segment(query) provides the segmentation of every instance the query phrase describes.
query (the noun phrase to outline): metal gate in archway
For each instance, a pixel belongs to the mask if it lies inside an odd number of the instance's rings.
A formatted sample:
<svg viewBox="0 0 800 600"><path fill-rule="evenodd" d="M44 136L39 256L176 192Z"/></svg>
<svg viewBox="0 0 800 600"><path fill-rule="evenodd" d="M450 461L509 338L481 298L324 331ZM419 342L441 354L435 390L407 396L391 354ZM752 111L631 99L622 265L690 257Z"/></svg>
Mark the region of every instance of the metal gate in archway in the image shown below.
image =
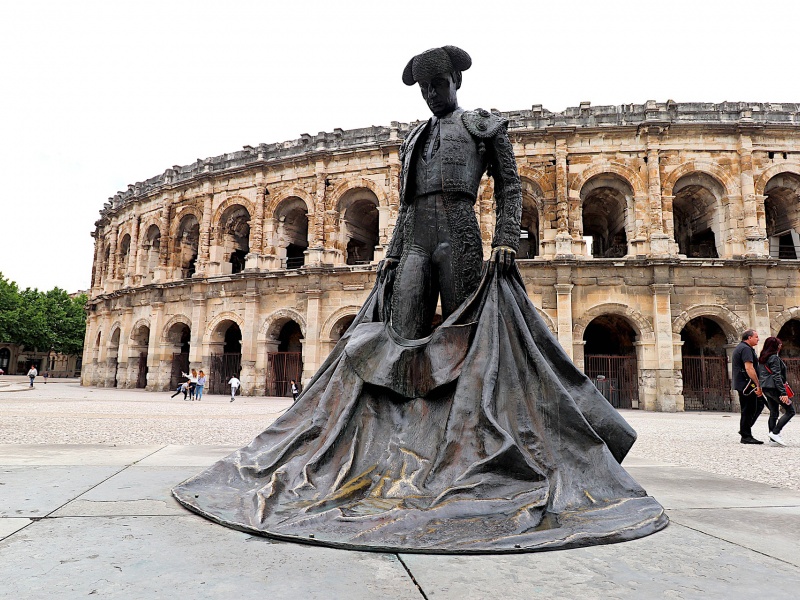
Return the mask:
<svg viewBox="0 0 800 600"><path fill-rule="evenodd" d="M230 392L230 388L228 382L233 375L239 378L241 370L241 353L211 354L211 367L209 375L208 391L212 394L226 394Z"/></svg>
<svg viewBox="0 0 800 600"><path fill-rule="evenodd" d="M290 384L291 380L300 381L303 369L302 356L302 352L268 352L267 358L266 396L291 396L291 388Z"/></svg>
<svg viewBox="0 0 800 600"><path fill-rule="evenodd" d="M635 356L600 355L587 355L584 361L584 372L592 381L605 398L616 408L631 408L638 405L638 395L639 389L637 360Z"/></svg>
<svg viewBox="0 0 800 600"><path fill-rule="evenodd" d="M701 357L695 356L684 356L682 360L682 370L684 405L684 410L732 411L731 385L728 374L726 357L710 356Z"/></svg>
<svg viewBox="0 0 800 600"><path fill-rule="evenodd" d="M182 373L189 373L189 353L173 353L173 357L171 369L170 386L170 390L174 391L177 387L179 383L186 379L182 375Z"/></svg>
<svg viewBox="0 0 800 600"><path fill-rule="evenodd" d="M136 387L140 389L146 388L147 382L147 374L148 370L147 363L148 354L145 352L141 352L139 355L138 370L137 376Z"/></svg>

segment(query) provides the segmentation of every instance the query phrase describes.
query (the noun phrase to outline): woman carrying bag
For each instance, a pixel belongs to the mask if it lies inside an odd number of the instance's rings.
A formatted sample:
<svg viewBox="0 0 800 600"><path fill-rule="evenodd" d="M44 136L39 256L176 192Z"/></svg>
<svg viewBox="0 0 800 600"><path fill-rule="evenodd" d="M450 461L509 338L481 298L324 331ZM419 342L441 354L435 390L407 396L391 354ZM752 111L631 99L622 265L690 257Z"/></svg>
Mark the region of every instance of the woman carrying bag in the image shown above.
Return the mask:
<svg viewBox="0 0 800 600"><path fill-rule="evenodd" d="M785 365L778 355L783 343L777 337L769 337L765 341L758 360L758 368L759 382L765 396L770 413L768 423L770 440L782 446L787 445L780 436L781 429L792 419L796 412L791 399L794 394L787 382L787 370ZM782 406L784 414L779 420L779 410Z"/></svg>

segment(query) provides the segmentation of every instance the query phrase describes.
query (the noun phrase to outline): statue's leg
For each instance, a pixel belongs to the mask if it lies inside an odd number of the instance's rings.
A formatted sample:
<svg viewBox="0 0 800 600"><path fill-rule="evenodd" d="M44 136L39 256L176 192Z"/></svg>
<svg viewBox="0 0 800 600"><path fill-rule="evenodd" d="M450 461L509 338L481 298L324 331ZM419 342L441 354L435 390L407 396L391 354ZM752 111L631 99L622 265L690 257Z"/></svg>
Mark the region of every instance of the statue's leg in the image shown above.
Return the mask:
<svg viewBox="0 0 800 600"><path fill-rule="evenodd" d="M428 252L416 245L413 245L401 260L393 287L392 313L391 324L397 334L406 339L419 339L429 335L438 295L438 283L431 275L431 259Z"/></svg>
<svg viewBox="0 0 800 600"><path fill-rule="evenodd" d="M471 203L464 201L446 202L439 214L438 243L432 255L435 273L440 284L442 315L445 320L474 292L479 282L483 262L480 232Z"/></svg>

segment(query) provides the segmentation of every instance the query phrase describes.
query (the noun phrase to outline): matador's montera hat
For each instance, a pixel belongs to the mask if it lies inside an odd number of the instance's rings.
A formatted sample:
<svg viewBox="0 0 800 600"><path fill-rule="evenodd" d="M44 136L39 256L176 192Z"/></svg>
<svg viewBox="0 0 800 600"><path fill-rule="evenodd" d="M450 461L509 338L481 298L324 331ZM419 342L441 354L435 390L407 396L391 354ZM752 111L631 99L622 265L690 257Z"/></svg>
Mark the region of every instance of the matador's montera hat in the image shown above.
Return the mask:
<svg viewBox="0 0 800 600"><path fill-rule="evenodd" d="M410 87L419 81L426 81L439 74L455 71L464 71L470 68L472 61L468 53L455 46L450 45L431 49L413 57L406 66L403 72L403 82Z"/></svg>

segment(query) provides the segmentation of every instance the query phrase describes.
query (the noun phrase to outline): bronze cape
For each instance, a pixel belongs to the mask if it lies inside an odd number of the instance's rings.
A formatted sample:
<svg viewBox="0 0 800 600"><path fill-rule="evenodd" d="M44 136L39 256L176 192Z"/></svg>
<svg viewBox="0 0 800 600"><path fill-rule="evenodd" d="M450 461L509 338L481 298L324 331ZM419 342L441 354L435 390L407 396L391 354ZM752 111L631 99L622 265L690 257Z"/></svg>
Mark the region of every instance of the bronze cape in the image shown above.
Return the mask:
<svg viewBox="0 0 800 600"><path fill-rule="evenodd" d="M636 433L569 359L530 303L517 268L503 275L487 262L477 291L424 340L402 340L382 320L389 289L379 280L352 325L293 406L253 442L172 490L184 506L223 525L260 535L352 549L436 553L480 553L537 551L618 542L645 536L666 527L668 520L661 506L641 488L619 464L635 441Z"/></svg>

